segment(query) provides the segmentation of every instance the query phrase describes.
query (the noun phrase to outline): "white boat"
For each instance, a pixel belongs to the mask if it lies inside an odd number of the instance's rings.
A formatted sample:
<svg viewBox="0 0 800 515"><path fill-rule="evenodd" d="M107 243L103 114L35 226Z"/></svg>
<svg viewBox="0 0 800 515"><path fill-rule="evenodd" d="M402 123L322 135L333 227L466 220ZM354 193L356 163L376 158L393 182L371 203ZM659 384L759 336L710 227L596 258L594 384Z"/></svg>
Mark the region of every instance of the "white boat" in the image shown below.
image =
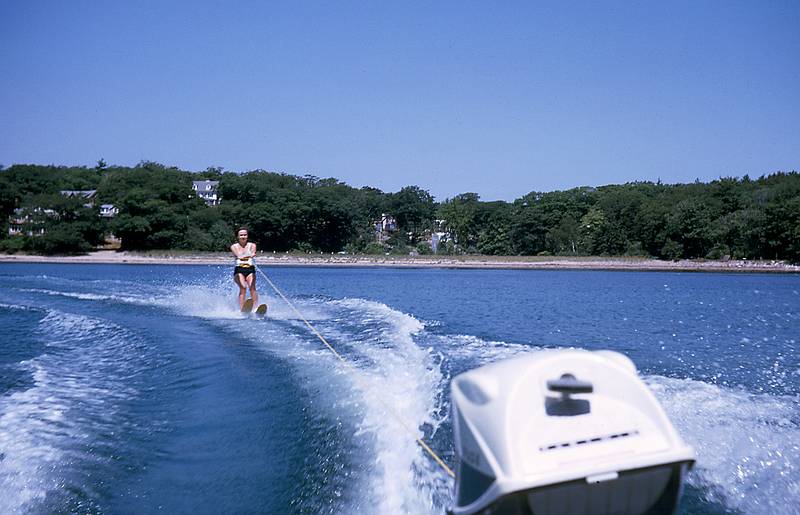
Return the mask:
<svg viewBox="0 0 800 515"><path fill-rule="evenodd" d="M547 350L491 364L454 377L451 391L457 470L453 514L567 514L572 515L674 513L681 493L684 475L696 460L694 450L683 441L648 388L638 376L633 361L614 351Z"/></svg>

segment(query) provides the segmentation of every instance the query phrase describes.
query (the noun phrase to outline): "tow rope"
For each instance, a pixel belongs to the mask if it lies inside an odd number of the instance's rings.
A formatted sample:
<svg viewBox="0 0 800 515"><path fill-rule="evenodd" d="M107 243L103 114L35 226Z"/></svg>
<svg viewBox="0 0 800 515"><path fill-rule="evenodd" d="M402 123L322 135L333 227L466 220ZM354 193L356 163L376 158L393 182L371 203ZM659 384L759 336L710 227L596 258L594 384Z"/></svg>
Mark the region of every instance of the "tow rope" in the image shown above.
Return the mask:
<svg viewBox="0 0 800 515"><path fill-rule="evenodd" d="M305 324L309 329L334 355L339 360L358 382L364 386L357 369L338 352L335 349L326 339L303 315L259 267L256 267L257 272L265 279L272 288ZM365 388L365 391L370 393L399 424L404 429L411 435L414 439L445 472L451 477L455 477L454 472L430 446L421 438L416 436L416 434L397 412L391 408L389 404L381 397L372 393L369 388Z"/></svg>

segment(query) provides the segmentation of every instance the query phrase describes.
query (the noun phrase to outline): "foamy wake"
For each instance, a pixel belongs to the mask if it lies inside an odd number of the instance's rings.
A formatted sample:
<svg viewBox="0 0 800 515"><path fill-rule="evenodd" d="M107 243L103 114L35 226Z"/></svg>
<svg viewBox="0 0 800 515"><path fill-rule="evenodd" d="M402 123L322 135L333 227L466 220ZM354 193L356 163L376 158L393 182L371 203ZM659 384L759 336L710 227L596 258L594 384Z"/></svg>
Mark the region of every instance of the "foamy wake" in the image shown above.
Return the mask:
<svg viewBox="0 0 800 515"><path fill-rule="evenodd" d="M448 360L458 364L456 374L468 368L475 368L486 364L542 349L542 347L498 341L487 341L471 335L445 335L437 337L440 343L436 346L446 353Z"/></svg>
<svg viewBox="0 0 800 515"><path fill-rule="evenodd" d="M250 318L252 314L242 313L238 307L237 296L237 290L227 281L221 281L210 285L186 285L174 288L170 294L166 295L152 296L138 301L165 308L176 313L206 319L243 319ZM290 308L283 300L267 292L260 288L259 297L259 304L264 303L268 305L268 314L270 320L299 320L297 313ZM320 310L314 302L305 302L302 312L303 317L310 321L323 320L327 318L324 309Z"/></svg>
<svg viewBox="0 0 800 515"><path fill-rule="evenodd" d="M88 292L75 292L54 290L38 288L26 288L18 290L24 292L45 294L45 295L69 298L90 301L104 301L146 306L146 305L159 306L168 305L168 297L165 297L141 294L137 295L133 294L129 295L121 294L104 294Z"/></svg>
<svg viewBox="0 0 800 515"><path fill-rule="evenodd" d="M44 393L48 379L46 372L32 363L26 363L25 367L32 371L35 383L34 387L0 399L0 448L2 452L0 469L0 513L20 513L31 511L43 502L48 492L57 490L61 480L59 471L64 465L64 450L57 445L58 431L66 405L65 401L44 401L50 397Z"/></svg>
<svg viewBox="0 0 800 515"><path fill-rule="evenodd" d="M378 502L377 513L430 513L435 510L440 488L447 477L433 463L415 441L426 436L420 428L425 425L432 427L437 426L437 394L442 382L442 374L435 362L431 349L423 349L415 343L414 337L423 330L423 325L416 319L379 303L358 299L345 299L331 304L347 313L345 324L362 328L357 343L351 346L351 354L358 359L366 358L358 373L350 376L352 387L357 391L364 414L357 431L372 434L375 444L374 468L370 487L372 499Z"/></svg>
<svg viewBox="0 0 800 515"><path fill-rule="evenodd" d="M708 500L747 513L795 514L800 503L800 399L796 396L757 395L741 390L720 387L695 380L649 376L646 381L683 437L697 452L697 463L694 473L689 474L689 482L705 491Z"/></svg>
<svg viewBox="0 0 800 515"><path fill-rule="evenodd" d="M235 324L236 329L261 341L266 351L278 355L294 368L301 384L315 395L315 406L326 418L343 427L351 427L358 455L349 457L359 470L339 472L348 474L346 487L349 492L335 508L335 512L426 513L441 511L439 498L449 492L450 485L443 471L438 469L414 440L424 437L422 427L438 427L438 406L442 375L432 351L416 344L415 336L425 329L418 320L379 303L358 299L328 301L321 299L293 299L305 319L311 319L326 339L347 360L344 365L309 331L292 310L271 308L270 324Z"/></svg>
<svg viewBox="0 0 800 515"><path fill-rule="evenodd" d="M47 352L33 359L21 362L18 367L31 373L33 387L0 398L0 493L0 513L24 513L40 511L46 506L66 506L74 492L83 491L90 499L94 497L80 477L79 470L96 469L105 458L93 453L91 449L102 448L104 436L118 431L117 413L120 403L135 394L125 380L131 364L119 358L120 346L125 345L128 335L119 327L91 318L52 311L40 323L42 333L47 335Z"/></svg>
<svg viewBox="0 0 800 515"><path fill-rule="evenodd" d="M0 309L3 309L19 311L35 311L39 308L33 308L29 306L0 302Z"/></svg>

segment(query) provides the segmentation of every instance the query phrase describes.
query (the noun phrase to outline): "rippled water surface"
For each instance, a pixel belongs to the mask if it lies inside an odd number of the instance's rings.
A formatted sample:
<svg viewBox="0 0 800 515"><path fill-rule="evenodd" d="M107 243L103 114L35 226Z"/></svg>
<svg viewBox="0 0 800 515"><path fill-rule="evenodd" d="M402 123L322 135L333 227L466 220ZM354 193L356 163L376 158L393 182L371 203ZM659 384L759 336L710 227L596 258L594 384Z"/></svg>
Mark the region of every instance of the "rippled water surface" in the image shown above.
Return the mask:
<svg viewBox="0 0 800 515"><path fill-rule="evenodd" d="M262 280L259 289L271 307L268 319L255 319L238 313L229 269L211 266L153 266L4 264L0 266L0 513L54 512L149 513L157 512L442 513L451 501L451 481L413 441L421 435L452 464L453 456L449 415L449 378L484 363L543 348L570 347L619 350L632 358L685 439L698 450L698 465L689 475L682 513L795 513L800 503L800 362L796 351L800 328L800 276L666 273L285 268L266 271L357 372L337 360ZM407 427L385 411L388 403Z"/></svg>

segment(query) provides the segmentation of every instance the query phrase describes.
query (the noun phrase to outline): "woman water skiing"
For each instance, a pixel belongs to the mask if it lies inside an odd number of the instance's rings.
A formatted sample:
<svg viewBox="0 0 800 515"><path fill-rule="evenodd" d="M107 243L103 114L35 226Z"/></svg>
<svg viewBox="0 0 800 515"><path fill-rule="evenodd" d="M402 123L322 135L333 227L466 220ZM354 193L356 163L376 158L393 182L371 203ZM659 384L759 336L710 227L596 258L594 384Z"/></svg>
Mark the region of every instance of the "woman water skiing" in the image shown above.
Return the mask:
<svg viewBox="0 0 800 515"><path fill-rule="evenodd" d="M248 241L248 229L242 226L237 233L237 242L231 245L230 249L236 259L234 273L234 281L239 288L238 300L240 309L245 310L246 294L248 288L252 301L250 308L254 305L258 306L258 294L256 290L256 273L254 258L256 251L256 244Z"/></svg>

